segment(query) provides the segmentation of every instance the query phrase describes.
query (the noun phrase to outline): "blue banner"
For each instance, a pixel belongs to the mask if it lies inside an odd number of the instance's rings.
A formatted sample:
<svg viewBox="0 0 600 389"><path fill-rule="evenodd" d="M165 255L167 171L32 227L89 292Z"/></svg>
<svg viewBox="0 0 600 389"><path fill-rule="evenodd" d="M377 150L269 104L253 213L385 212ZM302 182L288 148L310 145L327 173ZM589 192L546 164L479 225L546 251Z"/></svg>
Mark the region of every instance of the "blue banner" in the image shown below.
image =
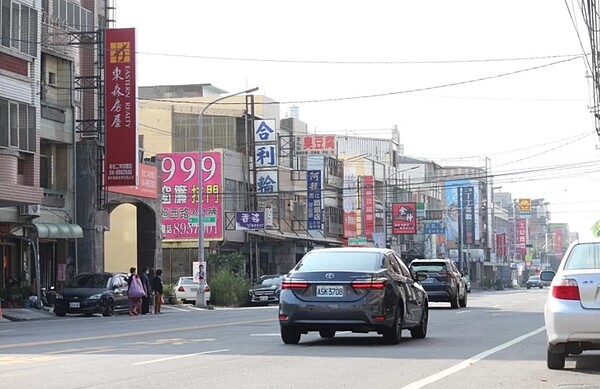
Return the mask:
<svg viewBox="0 0 600 389"><path fill-rule="evenodd" d="M441 222L425 222L423 223L424 229L424 233L427 234L436 234L441 235L445 234L446 230L444 226Z"/></svg>
<svg viewBox="0 0 600 389"><path fill-rule="evenodd" d="M321 192L322 188L321 181L321 170L307 170L307 230L322 230L322 201Z"/></svg>
<svg viewBox="0 0 600 389"><path fill-rule="evenodd" d="M236 230L259 230L265 228L265 216L263 211L245 211L243 212L236 212Z"/></svg>

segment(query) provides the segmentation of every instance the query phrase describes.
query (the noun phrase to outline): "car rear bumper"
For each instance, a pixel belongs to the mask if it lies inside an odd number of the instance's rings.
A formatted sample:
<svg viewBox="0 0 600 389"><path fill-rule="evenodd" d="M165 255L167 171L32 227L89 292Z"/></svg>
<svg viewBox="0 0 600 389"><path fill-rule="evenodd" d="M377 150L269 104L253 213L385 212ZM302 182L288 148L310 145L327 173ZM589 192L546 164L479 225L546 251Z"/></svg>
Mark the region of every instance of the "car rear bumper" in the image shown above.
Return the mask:
<svg viewBox="0 0 600 389"><path fill-rule="evenodd" d="M561 300L550 298L546 303L544 313L545 318L547 339L550 344L555 344L571 342L580 342L591 341L589 342L600 344L600 309L584 309L579 301Z"/></svg>
<svg viewBox="0 0 600 389"><path fill-rule="evenodd" d="M453 300L455 292L453 288L444 286L442 287L430 287L424 286L425 291L427 292L428 298L430 302L449 302Z"/></svg>
<svg viewBox="0 0 600 389"><path fill-rule="evenodd" d="M352 302L337 302L333 301L323 302L304 302L292 296L282 296L280 298L279 310L280 324L299 328L302 331L315 331L325 329L340 331L354 331L361 332L378 331L382 329L391 327L393 323L393 317L384 317L383 306L383 304L367 304L362 301Z"/></svg>

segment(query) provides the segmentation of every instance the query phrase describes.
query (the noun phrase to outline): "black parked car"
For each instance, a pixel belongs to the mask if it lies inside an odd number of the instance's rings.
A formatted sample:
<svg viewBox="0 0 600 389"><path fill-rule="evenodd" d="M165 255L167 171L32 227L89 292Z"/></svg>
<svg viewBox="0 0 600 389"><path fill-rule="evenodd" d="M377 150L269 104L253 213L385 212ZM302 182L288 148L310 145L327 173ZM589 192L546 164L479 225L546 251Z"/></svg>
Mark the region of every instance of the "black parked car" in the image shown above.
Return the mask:
<svg viewBox="0 0 600 389"><path fill-rule="evenodd" d="M261 276L257 283L249 289L248 298L248 304L254 305L255 304L262 304L275 303L279 302L279 296L280 294L283 275L264 275L266 276Z"/></svg>
<svg viewBox="0 0 600 389"><path fill-rule="evenodd" d="M396 344L400 342L402 330L409 329L413 338L423 338L427 335L428 315L428 301L427 294L418 281L427 278L424 274L413 275L393 250L378 248L330 248L313 250L307 253L288 275L283 279L279 307L279 318L282 341L287 344L297 344L302 335L317 330L322 338L331 338L335 336L336 331L349 331L361 333L376 332L383 335L387 343Z"/></svg>
<svg viewBox="0 0 600 389"><path fill-rule="evenodd" d="M83 273L79 275L70 282L62 292L57 294L54 311L57 316L65 316L67 313L92 315L96 313L100 313L104 316L111 316L117 311L124 311L128 310L127 281L128 275L119 273Z"/></svg>
<svg viewBox="0 0 600 389"><path fill-rule="evenodd" d="M541 280L539 275L534 275L529 277L526 283L526 288L529 289L533 287L536 287L542 289L544 285L544 282Z"/></svg>
<svg viewBox="0 0 600 389"><path fill-rule="evenodd" d="M467 307L467 287L463 276L451 259L416 259L411 262L410 267L413 272L422 272L426 273L428 277L421 282L429 297L429 300L433 302L450 302L452 308Z"/></svg>

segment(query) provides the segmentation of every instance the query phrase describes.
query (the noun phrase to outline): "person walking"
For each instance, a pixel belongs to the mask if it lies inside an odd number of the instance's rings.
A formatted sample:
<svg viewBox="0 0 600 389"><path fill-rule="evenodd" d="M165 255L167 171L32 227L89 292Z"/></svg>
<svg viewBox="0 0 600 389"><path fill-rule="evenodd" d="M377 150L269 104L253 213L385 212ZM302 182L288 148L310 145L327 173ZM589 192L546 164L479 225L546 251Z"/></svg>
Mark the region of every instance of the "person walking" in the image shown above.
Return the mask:
<svg viewBox="0 0 600 389"><path fill-rule="evenodd" d="M140 310L142 302L142 297L147 294L140 278L136 271L136 267L130 267L130 276L127 281L128 285L129 312L129 316L136 316L140 314Z"/></svg>
<svg viewBox="0 0 600 389"><path fill-rule="evenodd" d="M142 297L141 310L141 314L144 315L150 313L150 303L151 295L150 291L152 290L151 283L148 275L149 273L149 268L144 266L140 274L140 278L145 289L146 293L144 297Z"/></svg>
<svg viewBox="0 0 600 389"><path fill-rule="evenodd" d="M157 269L154 277L152 281L152 288L155 294L154 298L155 302L154 307L154 314L162 314L161 310L163 295L163 285L162 281L161 276L163 272L162 269Z"/></svg>

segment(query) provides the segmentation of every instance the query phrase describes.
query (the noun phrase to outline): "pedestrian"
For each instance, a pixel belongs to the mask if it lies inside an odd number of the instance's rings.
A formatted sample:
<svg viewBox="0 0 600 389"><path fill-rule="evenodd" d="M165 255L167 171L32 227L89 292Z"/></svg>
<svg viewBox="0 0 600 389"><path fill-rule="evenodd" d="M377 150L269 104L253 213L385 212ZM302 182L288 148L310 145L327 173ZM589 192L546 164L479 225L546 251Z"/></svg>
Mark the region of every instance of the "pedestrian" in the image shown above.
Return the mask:
<svg viewBox="0 0 600 389"><path fill-rule="evenodd" d="M129 316L135 316L139 315L142 303L142 297L147 294L145 290L139 275L136 272L136 268L131 266L130 271L130 276L127 281L128 285L129 312Z"/></svg>
<svg viewBox="0 0 600 389"><path fill-rule="evenodd" d="M161 276L163 272L162 269L157 269L154 277L152 281L152 288L155 294L154 298L155 302L154 307L154 314L161 314L161 307L163 300L163 285L162 281Z"/></svg>
<svg viewBox="0 0 600 389"><path fill-rule="evenodd" d="M141 314L144 315L148 314L150 311L150 305L151 295L150 291L152 290L150 280L148 275L149 273L149 267L143 267L141 274L140 272L140 277L146 293L144 297L142 297Z"/></svg>

